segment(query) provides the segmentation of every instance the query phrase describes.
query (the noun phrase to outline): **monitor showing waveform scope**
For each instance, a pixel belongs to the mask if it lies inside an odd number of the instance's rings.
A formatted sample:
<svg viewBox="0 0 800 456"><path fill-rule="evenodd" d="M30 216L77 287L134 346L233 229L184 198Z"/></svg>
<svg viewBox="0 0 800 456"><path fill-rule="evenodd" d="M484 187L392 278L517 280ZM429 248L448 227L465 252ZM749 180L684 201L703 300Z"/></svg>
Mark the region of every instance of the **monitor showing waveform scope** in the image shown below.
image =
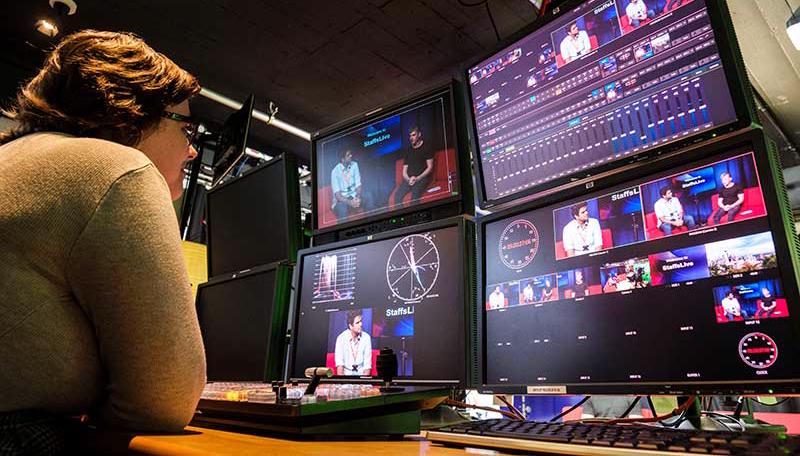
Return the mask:
<svg viewBox="0 0 800 456"><path fill-rule="evenodd" d="M220 278L208 282L199 286L196 302L196 307L207 359L207 376L209 381L254 381L277 380L285 358L278 354L285 351L285 347L270 347L271 331L281 331L281 323L273 324L274 314L286 315L285 310L275 308L275 283L279 280L277 266L257 268L240 276ZM284 335L286 325L282 324Z"/></svg>
<svg viewBox="0 0 800 456"><path fill-rule="evenodd" d="M312 158L315 171L315 197L316 229L324 231L374 220L381 217L459 199L461 194L459 164L459 148L456 133L453 90L451 85L357 119L344 125L332 127L312 137Z"/></svg>
<svg viewBox="0 0 800 456"><path fill-rule="evenodd" d="M381 348L392 347L398 358L397 376L400 380L436 381L464 384L467 373L467 313L471 295L467 290L469 257L465 254L473 232L469 220L458 217L376 236L371 240L346 241L301 251L295 278L294 320L292 358L289 377L302 378L305 367L328 366L339 376L377 376L376 358Z"/></svg>
<svg viewBox="0 0 800 456"><path fill-rule="evenodd" d="M299 192L296 160L290 155L286 154L275 158L209 191L207 195L207 257L209 276L213 277L279 261L294 260L301 241Z"/></svg>
<svg viewBox="0 0 800 456"><path fill-rule="evenodd" d="M553 204L491 216L479 226L482 259L479 265L483 303L484 369L482 381L486 390L514 392L626 393L669 392L690 384L695 390L717 386L716 391L737 391L744 385L757 389L779 388L787 381L800 385L800 366L796 361L800 345L797 281L787 240L775 198L774 180L764 155L750 147L738 149Z"/></svg>
<svg viewBox="0 0 800 456"><path fill-rule="evenodd" d="M730 45L723 29L730 21L717 0L590 0L562 13L510 45L467 70L475 136L479 152L476 164L482 204L489 206L560 185L619 165L622 161L662 145L711 131L748 125L750 121L742 86L745 80L737 68L734 46Z"/></svg>

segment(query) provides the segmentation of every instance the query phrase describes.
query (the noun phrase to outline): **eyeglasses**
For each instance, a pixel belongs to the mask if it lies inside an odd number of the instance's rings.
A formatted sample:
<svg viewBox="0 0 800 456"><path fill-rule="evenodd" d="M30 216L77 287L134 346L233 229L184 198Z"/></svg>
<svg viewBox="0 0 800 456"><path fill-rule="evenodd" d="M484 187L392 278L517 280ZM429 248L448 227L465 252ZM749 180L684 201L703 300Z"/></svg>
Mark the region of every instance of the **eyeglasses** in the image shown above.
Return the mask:
<svg viewBox="0 0 800 456"><path fill-rule="evenodd" d="M169 111L165 111L162 115L162 117L175 121L187 123L182 129L182 130L186 137L189 144L194 144L200 133L199 125L192 117Z"/></svg>

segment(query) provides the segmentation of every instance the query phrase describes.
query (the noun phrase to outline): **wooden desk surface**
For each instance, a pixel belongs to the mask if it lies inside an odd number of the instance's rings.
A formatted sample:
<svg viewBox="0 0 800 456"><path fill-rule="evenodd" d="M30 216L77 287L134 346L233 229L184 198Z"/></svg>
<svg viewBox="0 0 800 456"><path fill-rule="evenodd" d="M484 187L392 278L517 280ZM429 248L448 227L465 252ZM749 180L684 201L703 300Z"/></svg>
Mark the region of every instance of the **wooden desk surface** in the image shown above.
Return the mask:
<svg viewBox="0 0 800 456"><path fill-rule="evenodd" d="M137 436L129 443L129 450L143 454L202 456L200 455L239 455L243 456L254 455L312 455L327 456L343 454L368 455L463 456L469 454L499 454L491 450L464 449L450 448L432 444L420 436L410 436L401 441L385 441L381 440L363 441L312 441L290 440L193 427L186 427L187 435L169 435Z"/></svg>

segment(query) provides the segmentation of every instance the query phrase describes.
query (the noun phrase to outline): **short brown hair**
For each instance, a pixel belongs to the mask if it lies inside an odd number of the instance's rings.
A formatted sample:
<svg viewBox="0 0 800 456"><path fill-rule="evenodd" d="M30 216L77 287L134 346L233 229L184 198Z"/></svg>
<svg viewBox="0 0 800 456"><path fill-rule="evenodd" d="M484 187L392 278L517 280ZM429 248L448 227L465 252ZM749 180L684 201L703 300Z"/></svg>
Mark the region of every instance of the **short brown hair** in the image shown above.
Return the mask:
<svg viewBox="0 0 800 456"><path fill-rule="evenodd" d="M156 127L167 107L181 103L200 91L198 80L162 54L155 51L134 34L91 30L84 30L65 37L49 55L39 73L18 92L15 106L3 112L20 124L10 132L0 134L0 145L32 132L47 131L62 132L76 136L102 138L130 146L138 144L146 133Z"/></svg>

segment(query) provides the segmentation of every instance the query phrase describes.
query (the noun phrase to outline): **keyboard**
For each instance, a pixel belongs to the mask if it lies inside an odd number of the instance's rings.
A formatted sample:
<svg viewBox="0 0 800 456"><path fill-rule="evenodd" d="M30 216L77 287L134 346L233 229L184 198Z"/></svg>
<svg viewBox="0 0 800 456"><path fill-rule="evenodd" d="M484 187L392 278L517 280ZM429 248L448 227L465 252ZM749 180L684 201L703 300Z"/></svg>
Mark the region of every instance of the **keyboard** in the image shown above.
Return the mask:
<svg viewBox="0 0 800 456"><path fill-rule="evenodd" d="M686 454L745 455L750 456L800 454L800 437L773 433L710 432L691 430L683 430L643 425L623 425L571 423L558 423L496 419L472 422L444 427L428 431L426 437L432 442L452 445L485 447L543 453L574 455L664 455Z"/></svg>

